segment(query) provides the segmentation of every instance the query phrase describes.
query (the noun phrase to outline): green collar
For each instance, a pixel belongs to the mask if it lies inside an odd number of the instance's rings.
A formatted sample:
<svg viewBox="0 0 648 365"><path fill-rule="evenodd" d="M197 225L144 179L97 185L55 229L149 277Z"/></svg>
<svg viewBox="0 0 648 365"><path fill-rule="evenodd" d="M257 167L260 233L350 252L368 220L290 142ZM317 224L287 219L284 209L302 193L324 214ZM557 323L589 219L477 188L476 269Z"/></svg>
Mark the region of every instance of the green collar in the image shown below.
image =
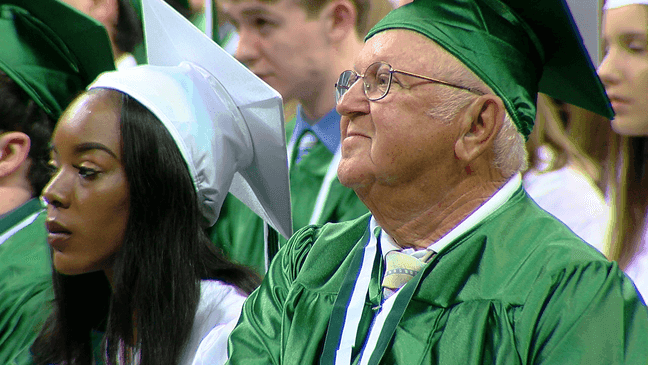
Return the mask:
<svg viewBox="0 0 648 365"><path fill-rule="evenodd" d="M0 219L0 235L4 234L7 231L31 215L43 209L45 209L38 198L34 198L21 205L20 207L16 208L5 215Z"/></svg>

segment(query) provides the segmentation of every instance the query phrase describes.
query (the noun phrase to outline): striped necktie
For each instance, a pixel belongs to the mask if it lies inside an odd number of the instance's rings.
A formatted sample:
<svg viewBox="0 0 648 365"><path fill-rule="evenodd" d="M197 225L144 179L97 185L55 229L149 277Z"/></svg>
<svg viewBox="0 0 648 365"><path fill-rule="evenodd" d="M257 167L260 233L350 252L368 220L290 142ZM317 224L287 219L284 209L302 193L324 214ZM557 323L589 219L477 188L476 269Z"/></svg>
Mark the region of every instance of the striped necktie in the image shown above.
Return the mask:
<svg viewBox="0 0 648 365"><path fill-rule="evenodd" d="M437 252L427 249L415 252L416 257L396 250L388 252L385 257L386 263L386 269L382 284L383 288L384 299L388 298L395 293L419 272Z"/></svg>
<svg viewBox="0 0 648 365"><path fill-rule="evenodd" d="M301 136L298 143L298 148L297 155L295 159L295 164L299 163L303 158L303 157L307 155L310 150L314 147L318 140L314 133L310 130L306 130Z"/></svg>

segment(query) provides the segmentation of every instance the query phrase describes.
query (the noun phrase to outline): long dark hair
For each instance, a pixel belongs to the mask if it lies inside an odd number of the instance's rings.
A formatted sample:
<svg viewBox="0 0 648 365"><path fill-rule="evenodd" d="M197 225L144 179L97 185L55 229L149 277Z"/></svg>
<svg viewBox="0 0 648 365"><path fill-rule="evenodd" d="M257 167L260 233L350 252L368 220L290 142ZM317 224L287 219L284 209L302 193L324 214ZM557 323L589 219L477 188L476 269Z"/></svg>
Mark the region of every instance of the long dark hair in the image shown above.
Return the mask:
<svg viewBox="0 0 648 365"><path fill-rule="evenodd" d="M123 244L115 259L113 267L113 285L112 292L103 272L72 276L67 276L54 272L55 302L54 311L32 348L36 363L90 364L92 357L91 331L105 331L104 339L107 364L114 364L118 358L128 358L128 351L138 346L142 365L177 363L190 334L200 294L200 279L217 279L236 286L248 294L258 285L258 278L252 271L227 260L208 239L196 192L186 164L170 134L154 115L130 96L113 91L98 91L118 96L121 107L122 158L130 190L130 212ZM89 287L96 292L89 296Z"/></svg>

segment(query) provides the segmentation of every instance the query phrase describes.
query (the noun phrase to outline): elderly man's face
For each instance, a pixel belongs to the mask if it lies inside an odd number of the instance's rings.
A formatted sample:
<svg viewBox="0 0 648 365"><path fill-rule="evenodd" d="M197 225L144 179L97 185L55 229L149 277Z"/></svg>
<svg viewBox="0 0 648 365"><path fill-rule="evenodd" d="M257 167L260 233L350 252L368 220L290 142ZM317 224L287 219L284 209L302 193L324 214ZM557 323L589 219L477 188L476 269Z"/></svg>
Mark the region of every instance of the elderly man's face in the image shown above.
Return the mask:
<svg viewBox="0 0 648 365"><path fill-rule="evenodd" d="M429 110L442 103L443 86L400 74L394 74L390 91L382 100L368 101L364 95L361 80L353 85L339 102L337 109L341 115L342 159L338 171L340 181L345 185L354 189L361 195L363 189L369 189L376 184L393 186L407 184L426 189L438 189L448 184L457 166L454 150L454 144L460 134L459 124L435 119L428 114ZM393 68L448 81L447 67L450 62L458 62L433 42L415 32L404 30L390 30L378 34L367 41L355 64L355 71L362 74L371 63L382 61L389 63Z"/></svg>

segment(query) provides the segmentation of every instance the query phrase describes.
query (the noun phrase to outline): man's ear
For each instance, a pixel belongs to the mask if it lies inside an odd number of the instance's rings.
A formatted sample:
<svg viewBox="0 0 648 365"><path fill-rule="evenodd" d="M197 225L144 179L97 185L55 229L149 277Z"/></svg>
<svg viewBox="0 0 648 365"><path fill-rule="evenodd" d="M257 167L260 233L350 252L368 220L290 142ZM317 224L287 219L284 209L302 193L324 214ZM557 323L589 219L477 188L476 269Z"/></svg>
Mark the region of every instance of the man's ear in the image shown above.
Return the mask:
<svg viewBox="0 0 648 365"><path fill-rule="evenodd" d="M345 39L351 31L355 36L355 27L357 20L357 13L353 4L348 0L334 0L325 6L320 15L325 20L326 32L327 36L330 42L337 43Z"/></svg>
<svg viewBox="0 0 648 365"><path fill-rule="evenodd" d="M470 163L491 147L496 136L501 128L506 112L503 102L498 96L491 94L487 94L479 97L468 106L464 113L461 114L462 133L455 145L455 153L458 158L466 163Z"/></svg>
<svg viewBox="0 0 648 365"><path fill-rule="evenodd" d="M28 159L30 147L30 138L22 132L13 131L0 134L0 177L6 177L12 174L22 166L26 161Z"/></svg>

